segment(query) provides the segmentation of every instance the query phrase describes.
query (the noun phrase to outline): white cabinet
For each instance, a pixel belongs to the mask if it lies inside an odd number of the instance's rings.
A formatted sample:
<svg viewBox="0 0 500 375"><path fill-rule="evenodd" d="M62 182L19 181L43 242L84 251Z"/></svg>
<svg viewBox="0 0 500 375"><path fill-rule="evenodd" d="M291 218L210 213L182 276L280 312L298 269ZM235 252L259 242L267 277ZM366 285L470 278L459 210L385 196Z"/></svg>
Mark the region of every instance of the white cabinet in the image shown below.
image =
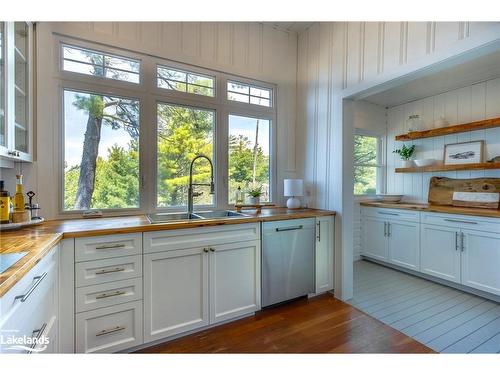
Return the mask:
<svg viewBox="0 0 500 375"><path fill-rule="evenodd" d="M260 250L260 241L249 241L210 247L210 273L210 323L216 323L250 313L260 309L261 298L260 291L260 268L261 263Z"/></svg>
<svg viewBox="0 0 500 375"><path fill-rule="evenodd" d="M388 257L387 238L387 224L385 220L377 218L365 217L363 221L363 255L379 260L387 261Z"/></svg>
<svg viewBox="0 0 500 375"><path fill-rule="evenodd" d="M0 34L2 51L0 51L0 157L16 161L32 161L32 82L33 24L24 22L0 22Z"/></svg>
<svg viewBox="0 0 500 375"><path fill-rule="evenodd" d="M498 295L500 295L500 233L485 232L466 229L462 230L461 239L462 248L461 257L461 284Z"/></svg>
<svg viewBox="0 0 500 375"><path fill-rule="evenodd" d="M316 278L315 293L318 294L334 289L334 216L316 217L316 233L315 256L315 272Z"/></svg>
<svg viewBox="0 0 500 375"><path fill-rule="evenodd" d="M195 248L191 249L168 251L144 255L144 340L148 342L204 326L209 324L208 287L208 248Z"/></svg>
<svg viewBox="0 0 500 375"><path fill-rule="evenodd" d="M420 232L420 224L411 222L399 221L389 221L387 224L388 252L388 261L396 265L410 269L417 270L419 269Z"/></svg>
<svg viewBox="0 0 500 375"><path fill-rule="evenodd" d="M460 230L457 228L440 226L436 225L422 224L421 233L421 272L450 281L460 283L460 250L459 246L460 236Z"/></svg>
<svg viewBox="0 0 500 375"><path fill-rule="evenodd" d="M56 246L26 275L0 299L0 330L3 334L3 339L0 343L0 353L49 353L56 352L58 348L58 328L59 300L58 296L59 258L59 246ZM9 342L9 336L15 339L26 337L38 339L31 344L27 342L24 346L29 347L29 350L22 347L14 348Z"/></svg>

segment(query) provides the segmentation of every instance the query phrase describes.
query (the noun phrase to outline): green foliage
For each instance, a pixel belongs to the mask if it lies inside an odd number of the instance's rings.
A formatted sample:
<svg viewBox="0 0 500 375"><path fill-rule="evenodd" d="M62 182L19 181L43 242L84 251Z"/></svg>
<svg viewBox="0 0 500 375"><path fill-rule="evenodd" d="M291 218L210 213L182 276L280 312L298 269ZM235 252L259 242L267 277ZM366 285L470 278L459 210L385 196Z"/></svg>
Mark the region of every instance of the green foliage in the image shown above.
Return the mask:
<svg viewBox="0 0 500 375"><path fill-rule="evenodd" d="M397 149L392 152L398 154L399 154L402 160L409 160L413 154L415 150L415 145L408 147L404 144L403 143L403 147L401 149Z"/></svg>
<svg viewBox="0 0 500 375"><path fill-rule="evenodd" d="M262 186L251 189L248 191L248 195L255 198L260 197L262 194Z"/></svg>
<svg viewBox="0 0 500 375"><path fill-rule="evenodd" d="M371 194L376 194L377 152L377 138L368 136L355 135L354 140L354 194L358 195Z"/></svg>

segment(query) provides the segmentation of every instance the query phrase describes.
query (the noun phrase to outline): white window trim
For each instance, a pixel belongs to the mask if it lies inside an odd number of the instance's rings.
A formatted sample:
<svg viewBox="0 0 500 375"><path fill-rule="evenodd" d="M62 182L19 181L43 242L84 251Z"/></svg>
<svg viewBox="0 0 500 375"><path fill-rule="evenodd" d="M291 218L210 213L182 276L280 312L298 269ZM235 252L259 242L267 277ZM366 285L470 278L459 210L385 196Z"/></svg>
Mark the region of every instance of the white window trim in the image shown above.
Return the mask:
<svg viewBox="0 0 500 375"><path fill-rule="evenodd" d="M56 152L59 162L57 163L59 216L64 218L73 217L81 217L83 211L74 210L64 211L64 118L63 95L64 89L100 93L137 99L140 103L140 155L139 160L140 182L140 208L106 209L102 210L104 216L112 216L128 214L139 214L157 212L172 212L185 211L187 206L157 207L156 151L157 147L157 129L156 108L157 102L214 110L216 114L214 133L214 158L216 193L214 200L214 205L196 206L198 210L235 208L228 201L228 169L228 126L229 114L271 120L270 157L270 185L271 203L278 203L277 174L277 113L276 108L277 88L275 84L238 76L153 56L54 34L54 46L57 52L54 56L54 93L59 99L55 109L58 114L59 124L56 136L59 140L60 148ZM140 61L140 84L78 73L63 70L63 61L62 48L63 44L82 48L86 48L111 55ZM156 67L159 65L214 77L214 97L158 88ZM239 82L271 90L271 106L269 107L227 100L227 80Z"/></svg>
<svg viewBox="0 0 500 375"><path fill-rule="evenodd" d="M377 164L358 164L354 163L353 170L358 166L375 167L379 168L380 173L376 176L378 176L376 183L376 189L377 193L385 193L386 189L386 135L378 132L359 128L355 128L354 132L354 136L364 136L373 137L378 139L377 160ZM369 198L373 198L376 194L353 194L356 201L358 201Z"/></svg>

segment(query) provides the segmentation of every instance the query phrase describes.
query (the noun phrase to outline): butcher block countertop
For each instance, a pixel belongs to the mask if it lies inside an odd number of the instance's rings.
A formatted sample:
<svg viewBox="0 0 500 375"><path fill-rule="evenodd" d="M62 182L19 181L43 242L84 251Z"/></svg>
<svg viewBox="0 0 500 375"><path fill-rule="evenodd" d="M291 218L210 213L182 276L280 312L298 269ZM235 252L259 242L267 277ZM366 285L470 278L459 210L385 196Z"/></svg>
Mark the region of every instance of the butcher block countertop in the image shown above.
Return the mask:
<svg viewBox="0 0 500 375"><path fill-rule="evenodd" d="M465 215L488 217L496 218L500 218L500 210L496 209L476 208L446 206L411 203L391 203L376 201L362 201L359 203L363 206L384 208L401 209L422 211L431 212L452 214Z"/></svg>
<svg viewBox="0 0 500 375"><path fill-rule="evenodd" d="M194 228L219 225L239 224L283 220L335 215L334 211L311 209L288 210L284 208L263 208L261 214L255 214L255 210L243 211L248 216L198 220L191 220L152 224L148 220L145 215L128 216L88 219L57 220L47 221L40 225L19 230L0 232L0 254L14 253L23 251L29 253L0 275L0 297L7 293L10 288L36 265L49 251L53 247L64 238L71 238L104 235L152 231Z"/></svg>

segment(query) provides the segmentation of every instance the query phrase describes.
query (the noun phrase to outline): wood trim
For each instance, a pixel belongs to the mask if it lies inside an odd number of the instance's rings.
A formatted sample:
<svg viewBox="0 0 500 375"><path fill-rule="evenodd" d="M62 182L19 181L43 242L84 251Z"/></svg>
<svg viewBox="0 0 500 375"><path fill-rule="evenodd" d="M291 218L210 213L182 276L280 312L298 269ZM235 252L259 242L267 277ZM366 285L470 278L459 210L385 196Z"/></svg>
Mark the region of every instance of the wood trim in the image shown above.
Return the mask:
<svg viewBox="0 0 500 375"><path fill-rule="evenodd" d="M395 138L396 141L406 141L447 135L471 131L487 129L493 128L500 127L500 117L496 117L498 118L493 118L455 125L440 128L430 129L428 130L411 132L406 134L397 135Z"/></svg>
<svg viewBox="0 0 500 375"><path fill-rule="evenodd" d="M435 165L424 167L397 168L395 170L396 173L411 173L430 172L453 171L481 170L490 169L500 169L500 162L492 163L485 162L485 163L458 164L450 165Z"/></svg>

